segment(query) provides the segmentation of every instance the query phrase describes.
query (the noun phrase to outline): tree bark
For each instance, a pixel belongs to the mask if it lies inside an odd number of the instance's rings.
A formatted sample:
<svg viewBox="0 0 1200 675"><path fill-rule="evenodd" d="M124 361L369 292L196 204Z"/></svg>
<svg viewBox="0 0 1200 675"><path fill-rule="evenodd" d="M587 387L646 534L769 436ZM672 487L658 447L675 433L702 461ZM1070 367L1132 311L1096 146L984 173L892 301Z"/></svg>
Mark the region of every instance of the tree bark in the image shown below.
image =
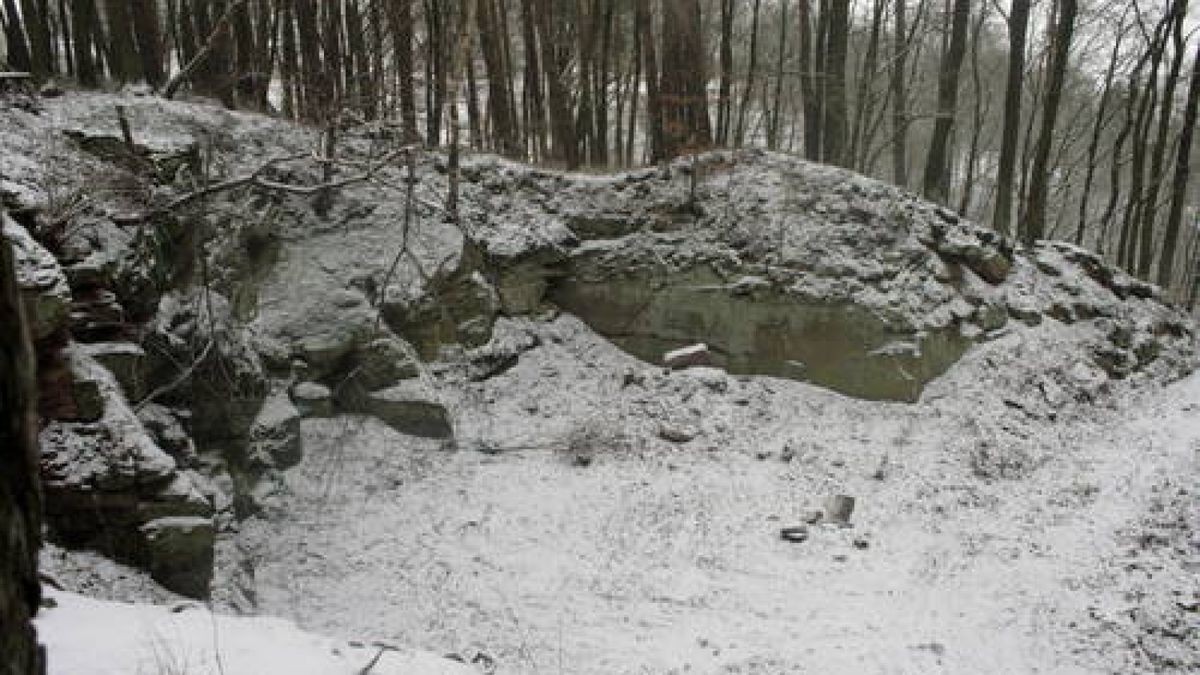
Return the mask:
<svg viewBox="0 0 1200 675"><path fill-rule="evenodd" d="M757 46L759 26L761 0L754 0L748 58L747 73L741 101L738 110L738 116L734 136L734 146L740 148L744 142L746 117L751 103L757 72L757 66L758 50ZM800 2L807 2L807 0L800 0Z"/></svg>
<svg viewBox="0 0 1200 675"><path fill-rule="evenodd" d="M1186 51L1183 33L1183 19L1187 10L1187 0L1178 0L1173 32L1173 56L1164 87L1159 125L1151 159L1149 186L1144 201L1141 217L1139 254L1136 273L1143 279L1149 279L1154 257L1153 243L1155 226L1157 222L1159 191L1162 184L1168 137L1174 110L1174 93Z"/></svg>
<svg viewBox="0 0 1200 675"><path fill-rule="evenodd" d="M684 153L710 147L712 138L707 106L705 63L707 56L703 46L702 20L699 0L664 0L662 32L663 58L660 92L662 114L663 158L670 159Z"/></svg>
<svg viewBox="0 0 1200 675"><path fill-rule="evenodd" d="M908 152L907 148L908 126L907 90L905 85L906 59L908 49L906 11L907 0L895 0L892 60L889 83L892 100L892 114L891 123L892 129L891 150L893 182L904 188L908 188ZM1028 0L1014 0L1018 2Z"/></svg>
<svg viewBox="0 0 1200 675"><path fill-rule="evenodd" d="M98 86L99 79L93 54L92 27L94 24L96 11L93 0L72 0L71 19L74 37L73 46L77 82L83 87L92 88Z"/></svg>
<svg viewBox="0 0 1200 675"><path fill-rule="evenodd" d="M133 27L142 74L149 85L156 89L164 83L166 76L163 54L163 44L157 0L130 0Z"/></svg>
<svg viewBox="0 0 1200 675"><path fill-rule="evenodd" d="M1048 184L1050 179L1050 156L1065 78L1077 10L1077 0L1058 0L1058 13L1053 32L1053 51L1050 63L1046 97L1043 107L1038 141L1035 151L1031 176L1029 180L1029 194L1022 226L1022 239L1028 244L1045 237Z"/></svg>
<svg viewBox="0 0 1200 675"><path fill-rule="evenodd" d="M825 81L823 97L824 113L821 133L822 141L822 158L826 163L842 166L848 166L847 146L848 126L848 110L846 98L846 66L849 35L849 0L828 0L828 30L824 52L826 56L823 69Z"/></svg>
<svg viewBox="0 0 1200 675"><path fill-rule="evenodd" d="M970 0L954 0L949 43L943 57L939 72L937 117L932 135L923 178L923 191L926 198L939 203L946 203L949 196L950 174L950 138L956 115L960 72L965 50L966 37L970 8Z"/></svg>
<svg viewBox="0 0 1200 675"><path fill-rule="evenodd" d="M38 466L35 357L15 273L15 257L9 241L0 235L0 580L0 614L6 621L0 636L0 646L5 672L14 675L34 675L45 672L32 621L41 603L41 588L37 574L37 557L41 542L41 501ZM7 216L0 212L0 228Z"/></svg>
<svg viewBox="0 0 1200 675"><path fill-rule="evenodd" d="M1079 203L1078 214L1074 243L1079 246L1084 245L1085 232L1088 219L1088 209L1097 166L1097 161L1102 136L1106 123L1106 117L1112 93L1112 87L1120 58L1121 48L1125 35L1124 16L1118 29L1117 36L1110 54L1103 81L1101 93L1096 111L1087 153L1085 177ZM1116 162L1118 158L1114 155L1112 161Z"/></svg>
<svg viewBox="0 0 1200 675"><path fill-rule="evenodd" d="M716 136L716 145L721 146L727 146L729 142L732 112L733 51L732 42L734 7L734 0L721 0L720 9L720 46L719 50L720 74L718 101L718 116Z"/></svg>
<svg viewBox="0 0 1200 675"><path fill-rule="evenodd" d="M1200 107L1200 45L1198 45L1193 65L1185 108L1171 189L1171 198L1159 263L1157 282L1165 291L1170 288L1173 281L1174 267L1190 175L1190 161L1197 118Z"/></svg>

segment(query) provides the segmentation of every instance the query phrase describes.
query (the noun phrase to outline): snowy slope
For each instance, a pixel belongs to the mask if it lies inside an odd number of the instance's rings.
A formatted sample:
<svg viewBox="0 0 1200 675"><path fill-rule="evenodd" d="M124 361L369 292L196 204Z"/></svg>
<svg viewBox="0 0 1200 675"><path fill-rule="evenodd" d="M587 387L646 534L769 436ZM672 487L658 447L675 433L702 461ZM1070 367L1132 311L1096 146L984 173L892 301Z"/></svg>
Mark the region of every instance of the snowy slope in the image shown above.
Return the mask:
<svg viewBox="0 0 1200 675"><path fill-rule="evenodd" d="M474 386L456 404L459 439L494 453L446 452L435 444L400 435L367 418L305 421L307 458L286 475L291 494L271 519L245 522L240 542L252 550L262 611L289 616L312 630L348 633L379 627L386 638L441 651L475 648L493 656L501 673L952 673L957 674L1194 672L1200 665L1195 529L1200 421L1200 375L1162 389L1150 387L1054 420L1021 410L1024 437L997 433L991 423L1011 406L971 395L910 405L857 401L791 381L732 377L708 369L670 374L645 366L566 318L552 324L512 370ZM858 497L853 529L811 527L808 542L781 542L779 532L838 492ZM590 466L577 466L563 449L577 420L598 418L622 435L597 448ZM678 444L661 438L659 424L694 427L695 439ZM962 367L988 369L986 352Z"/></svg>
<svg viewBox="0 0 1200 675"><path fill-rule="evenodd" d="M292 622L270 618L215 615L193 602L170 606L131 604L95 600L71 593L45 589L51 608L42 610L37 621L39 637L48 650L48 675L351 675L367 672L364 668L382 653L369 672L378 675L445 674L476 672L467 666L426 653L369 646L355 646L300 630Z"/></svg>

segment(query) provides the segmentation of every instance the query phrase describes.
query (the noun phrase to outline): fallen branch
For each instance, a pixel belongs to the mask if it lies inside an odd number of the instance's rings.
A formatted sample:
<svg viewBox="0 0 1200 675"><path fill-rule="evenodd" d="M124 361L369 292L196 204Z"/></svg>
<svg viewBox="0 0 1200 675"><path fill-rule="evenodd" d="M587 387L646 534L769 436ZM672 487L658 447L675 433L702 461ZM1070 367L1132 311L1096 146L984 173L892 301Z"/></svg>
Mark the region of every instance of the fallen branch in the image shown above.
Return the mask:
<svg viewBox="0 0 1200 675"><path fill-rule="evenodd" d="M274 158L259 166L249 174L215 183L177 198L165 205L142 214L123 217L117 220L121 224L134 224L147 221L154 216L172 212L199 200L217 193L248 186L258 187L267 190L305 196L311 195L327 190L339 189L352 184L370 180L381 170L385 168L396 158L412 151L415 146L406 146L385 155L356 174L343 178L311 185L297 185L278 181L267 178L265 174L282 163L311 158L315 161L324 162L328 161L306 153Z"/></svg>

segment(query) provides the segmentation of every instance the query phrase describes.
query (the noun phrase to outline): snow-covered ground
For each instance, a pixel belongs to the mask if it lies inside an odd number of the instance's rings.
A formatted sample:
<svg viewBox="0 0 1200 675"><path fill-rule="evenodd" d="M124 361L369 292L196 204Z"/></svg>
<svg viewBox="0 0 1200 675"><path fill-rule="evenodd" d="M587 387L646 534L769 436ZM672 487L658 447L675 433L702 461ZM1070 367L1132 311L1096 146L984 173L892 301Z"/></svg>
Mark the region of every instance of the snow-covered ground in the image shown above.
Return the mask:
<svg viewBox="0 0 1200 675"><path fill-rule="evenodd" d="M537 330L542 343L504 375L460 389L447 388L463 445L457 452L396 433L368 418L305 421L305 461L286 475L291 493L270 518L243 523L241 542L253 552L261 611L291 617L308 629L337 634L371 634L437 651L486 654L502 673L1085 673L1194 672L1200 665L1197 510L1200 440L1200 375L1159 390L1151 387L1056 421L1024 412L1026 438L993 434L992 411L975 399L931 394L917 405L863 402L790 381L732 377L707 369L667 374L629 358L567 316ZM858 498L852 529L813 526L803 544L781 541L779 528L798 524L831 495L844 493ZM601 439L585 467L564 449L580 419ZM958 378L989 367L984 354L958 365ZM664 440L668 426L696 436L683 444Z"/></svg>
<svg viewBox="0 0 1200 675"><path fill-rule="evenodd" d="M260 500L265 512L222 529L218 555L253 568L258 611L290 620L226 617L177 601L143 577L83 554L49 550L42 561L69 589L113 600L142 599L167 605L127 605L53 591L39 622L53 673L424 673L455 665L423 653L378 649L373 640L457 655L479 670L512 673L1126 673L1200 672L1200 544L1196 494L1200 443L1200 376L1162 388L1159 382L1183 370L1189 336L1146 289L1082 275L1084 254L1050 246L1021 257L1000 286L946 264L980 247L921 243L918 230L946 229L947 215L891 188L781 156L756 154L705 179L708 220L697 230L678 230L686 183L649 170L620 177L570 178L485 159L466 163L463 209L476 244L503 261L530 261L509 280L537 286L562 247L648 225L689 255L722 253L736 241L768 267L791 263L809 291L828 287L876 309L897 308L916 325L928 317L973 330L971 350L911 404L859 401L791 380L731 376L712 368L667 373L632 358L573 318L500 320L495 343L528 346L512 369L489 375L467 364L434 363L423 373L454 419L456 446L402 435L372 419L348 416L303 421L304 460L283 474L287 490ZM218 287L239 292L263 352L287 366L296 346L315 353L356 349L354 332L375 325L375 282L418 306L429 289L415 263L383 278L402 238L432 270L463 262L463 236L427 205L446 188L437 156L421 161L419 229L403 230L398 168L344 191L329 217L315 218L300 199L279 203L264 237L281 244L269 275L257 262L218 256L241 250L245 215L262 210L255 195L230 194L201 210L215 233L213 269ZM111 220L173 197L188 186L131 184L112 162L82 151L79 138L117 134L113 104L129 104L139 142L159 151L211 148L217 176L230 177L312 146L313 133L259 117L152 99L89 94L49 104L44 115L5 111L0 138L7 153L0 193L54 213L83 207L99 242L124 231ZM779 534L840 493L857 498L852 528L811 525L805 542L783 542ZM899 250L925 262L885 283L885 258ZM474 285L449 296L488 304L493 282L462 270ZM988 309L1036 317L992 327ZM1115 345L1130 369L1103 368ZM226 573L218 576L217 603L231 595ZM506 314L541 313L540 290L526 308ZM885 246L864 236L908 233ZM365 153L369 141L349 139L346 147Z"/></svg>
<svg viewBox="0 0 1200 675"><path fill-rule="evenodd" d="M378 675L409 675L415 673L446 675L475 672L461 664L426 653L339 641L300 630L292 622L269 618L232 617L211 613L200 604L186 602L171 606L136 604L97 600L71 593L47 589L47 608L41 611L37 623L40 638L48 651L48 675L346 675L369 672Z"/></svg>

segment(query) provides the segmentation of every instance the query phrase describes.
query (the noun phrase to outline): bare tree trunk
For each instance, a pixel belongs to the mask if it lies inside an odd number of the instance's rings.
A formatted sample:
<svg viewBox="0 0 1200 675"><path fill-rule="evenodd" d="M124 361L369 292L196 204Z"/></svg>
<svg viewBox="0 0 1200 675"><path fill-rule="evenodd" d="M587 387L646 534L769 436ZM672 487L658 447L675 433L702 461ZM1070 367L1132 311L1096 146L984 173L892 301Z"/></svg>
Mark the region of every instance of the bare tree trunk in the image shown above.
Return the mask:
<svg viewBox="0 0 1200 675"><path fill-rule="evenodd" d="M1029 186L1029 194L1022 226L1022 239L1029 244L1045 237L1045 229L1048 184L1050 177L1049 161L1062 94L1077 10L1077 0L1058 0L1058 14L1053 33L1053 51L1050 63L1046 97L1042 113L1040 129Z"/></svg>
<svg viewBox="0 0 1200 675"><path fill-rule="evenodd" d="M301 108L297 101L297 79L300 71L298 62L293 11L293 0L278 0L281 14L279 23L281 48L280 70L282 87L282 99L281 104L283 116L288 119L296 119Z"/></svg>
<svg viewBox="0 0 1200 675"><path fill-rule="evenodd" d="M785 58L787 50L788 0L781 0L779 25L780 31L777 49L777 57L774 92L767 129L767 139L768 149L777 150L780 146L779 130L782 122L783 96L783 85L785 74Z"/></svg>
<svg viewBox="0 0 1200 675"><path fill-rule="evenodd" d="M1190 81L1171 188L1171 198L1159 263L1157 282L1165 291L1172 286L1175 260L1190 177L1190 160L1197 118L1200 107L1200 45L1198 45Z"/></svg>
<svg viewBox="0 0 1200 675"><path fill-rule="evenodd" d="M957 106L960 70L965 52L966 35L970 10L970 0L954 0L950 38L940 66L939 76L937 117L932 135L924 173L923 190L926 197L938 203L946 203L949 197L950 175L950 137L953 129Z"/></svg>
<svg viewBox="0 0 1200 675"><path fill-rule="evenodd" d="M1187 0L1179 0L1173 31L1173 56L1166 81L1160 111L1160 120L1151 160L1149 188L1144 199L1144 206L1141 216L1139 257L1137 267L1137 275L1143 279L1149 279L1154 256L1153 243L1155 226L1157 222L1158 204L1161 183L1164 179L1164 168L1168 137L1174 110L1174 93L1186 51L1183 33L1183 19L1187 10Z"/></svg>
<svg viewBox="0 0 1200 675"><path fill-rule="evenodd" d="M1137 113L1132 126L1133 143L1130 172L1130 188L1123 215L1118 251L1118 264L1128 271L1134 274L1138 240L1137 229L1144 200L1146 158L1150 131L1158 99L1158 86L1159 71L1165 51L1167 38L1175 19L1174 13L1170 12L1157 26L1146 55L1150 66L1150 71L1137 104Z"/></svg>
<svg viewBox="0 0 1200 675"><path fill-rule="evenodd" d="M874 0L871 16L870 29L865 55L863 59L859 78L852 125L848 166L861 171L865 160L865 138L867 121L873 116L874 96L872 86L878 63L878 52L884 11L886 0Z"/></svg>
<svg viewBox="0 0 1200 675"><path fill-rule="evenodd" d="M721 0L720 7L720 74L716 142L717 146L725 146L729 144L732 110L732 93L733 61L732 36L733 30L734 0Z"/></svg>
<svg viewBox="0 0 1200 675"><path fill-rule="evenodd" d="M971 65L973 110L971 139L966 162L966 172L963 182L960 202L957 211L961 216L966 217L972 200L982 129L984 124L984 99L987 95L984 91L980 69L979 46L982 30L988 16L988 5L984 4L978 14L971 38Z"/></svg>
<svg viewBox="0 0 1200 675"><path fill-rule="evenodd" d="M1085 231L1088 218L1088 207L1094 182L1101 139L1106 123L1108 107L1112 92L1112 87L1120 57L1120 51L1125 35L1124 15L1118 28L1116 40L1110 53L1103 81L1101 94L1096 111L1087 153L1085 178L1079 203L1077 225L1073 243L1080 246L1084 244ZM1115 155L1112 160L1115 164L1119 160Z"/></svg>
<svg viewBox="0 0 1200 675"><path fill-rule="evenodd" d="M30 60L30 71L39 82L57 71L51 52L50 34L47 14L36 0L21 0L21 8L24 28L28 39L28 45Z"/></svg>
<svg viewBox="0 0 1200 675"><path fill-rule="evenodd" d="M0 573L5 579L0 596L0 609L6 621L0 636L0 651L3 655L5 672L14 675L32 675L45 672L44 654L40 653L32 620L41 602L41 588L37 574L37 557L41 542L41 498L38 474L36 364L15 271L15 257L10 243L0 236L0 524Z"/></svg>
<svg viewBox="0 0 1200 675"><path fill-rule="evenodd" d="M542 72L539 56L536 27L533 15L532 0L521 0L522 11L523 49L525 65L523 84L524 113L526 118L525 123L529 145L529 154L537 161L544 157L546 150L546 135L545 102Z"/></svg>
<svg viewBox="0 0 1200 675"><path fill-rule="evenodd" d="M96 87L100 83L93 54L92 27L94 23L96 10L92 0L72 0L72 9L71 16L74 38L74 56L77 81L83 87Z"/></svg>
<svg viewBox="0 0 1200 675"><path fill-rule="evenodd" d="M909 183L907 166L908 160L907 140L908 136L908 122L907 93L905 84L906 58L908 50L906 12L907 0L895 0L892 63L890 71L890 88L892 100L892 134L891 151L893 180L897 185L907 188ZM1014 0L1020 2L1026 0Z"/></svg>
<svg viewBox="0 0 1200 675"><path fill-rule="evenodd" d="M757 69L758 51L757 47L761 0L754 0L748 60L747 73L741 103L738 110L738 116L734 136L734 146L741 148L744 138L746 117L751 103ZM808 0L799 0L804 3Z"/></svg>
<svg viewBox="0 0 1200 675"><path fill-rule="evenodd" d="M580 163L575 125L571 110L570 93L565 79L570 65L568 50L563 49L565 40L562 18L555 13L553 0L539 0L539 39L542 49L542 61L548 85L548 97L553 145L553 158L565 162L567 169L576 169Z"/></svg>
<svg viewBox="0 0 1200 675"><path fill-rule="evenodd" d="M1021 102L1024 85L1026 41L1030 11L1030 0L1014 0L1008 21L1009 33L1009 53L1004 110L1004 116L993 220L993 229L1005 235L1012 235L1012 213L1017 153L1020 138Z"/></svg>
<svg viewBox="0 0 1200 675"><path fill-rule="evenodd" d="M109 48L111 53L110 62L110 73L119 83L131 82L139 79L140 67L133 39L133 24L128 0L104 0L105 16L108 28Z"/></svg>
<svg viewBox="0 0 1200 675"><path fill-rule="evenodd" d="M140 58L142 73L150 87L157 88L163 84L166 76L163 62L162 37L157 2L153 0L131 0L132 24L136 41L137 52Z"/></svg>
<svg viewBox="0 0 1200 675"><path fill-rule="evenodd" d="M458 8L458 24L452 50L450 73L451 82L450 86L449 121L450 146L449 153L449 191L447 197L446 211L456 223L459 219L459 120L457 96L460 90L463 69L467 67L471 51L471 32L468 27L473 23L474 0L463 0Z"/></svg>
<svg viewBox="0 0 1200 675"><path fill-rule="evenodd" d="M706 55L704 48L699 0L663 0L664 12L662 30L663 60L660 87L664 159L669 159L691 151L711 146L711 128L708 113L705 67Z"/></svg>
<svg viewBox="0 0 1200 675"><path fill-rule="evenodd" d="M823 98L824 112L821 135L823 161L840 166L848 165L847 145L848 121L846 94L846 67L849 32L849 0L828 0L828 32L824 52L826 56L823 69L825 80Z"/></svg>
<svg viewBox="0 0 1200 675"><path fill-rule="evenodd" d="M19 71L31 71L33 67L28 43L26 38L21 15L16 6L14 0L3 0L5 19L4 25L5 31L5 41L9 66Z"/></svg>
<svg viewBox="0 0 1200 675"><path fill-rule="evenodd" d="M389 4L388 19L392 36L394 65L398 75L398 93L403 140L406 144L415 142L419 137L416 118L415 91L413 73L413 19L412 8L413 0L392 0Z"/></svg>
<svg viewBox="0 0 1200 675"><path fill-rule="evenodd" d="M507 73L500 34L504 31L503 18L496 9L495 0L478 0L477 17L481 49L486 66L488 82L488 108L492 123L493 135L501 153L509 157L520 157L522 153L517 133L517 123L513 102L509 98L508 82L511 74Z"/></svg>
<svg viewBox="0 0 1200 675"><path fill-rule="evenodd" d="M659 88L659 70L656 51L652 15L646 6L648 3L638 2L636 6L636 14L643 54L645 78L647 89L647 134L650 162L657 163L665 158L662 104Z"/></svg>

